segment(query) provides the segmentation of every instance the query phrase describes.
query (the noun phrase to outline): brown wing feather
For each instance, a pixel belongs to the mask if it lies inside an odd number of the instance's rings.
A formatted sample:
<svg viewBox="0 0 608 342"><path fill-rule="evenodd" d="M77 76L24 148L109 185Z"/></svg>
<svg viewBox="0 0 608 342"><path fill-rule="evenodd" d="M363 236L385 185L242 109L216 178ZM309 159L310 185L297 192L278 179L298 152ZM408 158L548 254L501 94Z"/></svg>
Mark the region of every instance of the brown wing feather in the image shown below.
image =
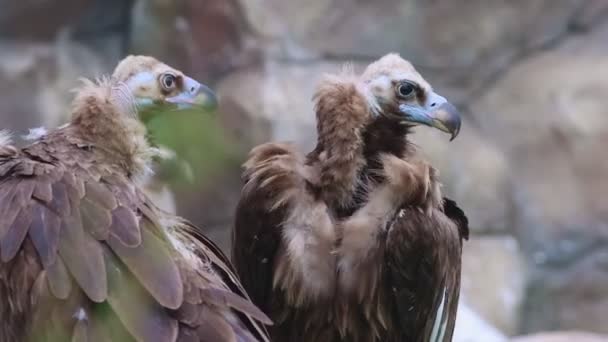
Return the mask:
<svg viewBox="0 0 608 342"><path fill-rule="evenodd" d="M109 286L108 302L113 311L114 311L126 328L136 340L143 341L174 341L177 335L178 331L177 321L171 318L166 310L148 293L130 273L126 267L120 262L109 248L104 248L104 256L106 261L108 274Z"/></svg>
<svg viewBox="0 0 608 342"><path fill-rule="evenodd" d="M461 259L459 259L455 265L452 273L454 286L452 288L452 292L450 295L452 299L446 309L448 312L449 319L446 326L446 332L445 341L451 341L455 326L459 300L461 279L461 267L462 269ZM463 240L469 240L469 221L463 210L458 206L456 202L448 198L443 198L443 210L445 214L458 228L460 235L460 249L462 249ZM461 251L458 255L461 256Z"/></svg>
<svg viewBox="0 0 608 342"><path fill-rule="evenodd" d="M269 213L263 201L268 197L262 192L251 194L241 198L237 207L233 236L232 259L243 285L251 297L254 303L267 313L271 312L273 293L273 265L281 242L280 225L283 220L282 212L278 211Z"/></svg>
<svg viewBox="0 0 608 342"><path fill-rule="evenodd" d="M52 195L52 189L50 180L45 176L43 175L38 177L33 194L33 197L43 202L43 203L47 203L51 202L53 198Z"/></svg>
<svg viewBox="0 0 608 342"><path fill-rule="evenodd" d="M67 299L71 292L72 288L72 280L70 276L63 260L59 255L57 257L54 263L46 268L48 283L50 291L56 298L61 299Z"/></svg>
<svg viewBox="0 0 608 342"><path fill-rule="evenodd" d="M200 315L206 317L200 321L196 331L201 341L218 341L235 342L238 340L234 330L228 322L224 318L219 316L217 312L212 311L209 307L204 307Z"/></svg>
<svg viewBox="0 0 608 342"><path fill-rule="evenodd" d="M16 200L18 189L16 182L8 182L3 184L3 188L4 192L0 196L0 237L4 236L14 220L18 214L20 210L21 204L18 200Z"/></svg>
<svg viewBox="0 0 608 342"><path fill-rule="evenodd" d="M194 328L200 339L204 341L218 333L217 331L207 331L218 325L212 322L222 316L227 325L222 324L223 327L230 327L232 333L221 333L225 337L237 336L239 341L268 341L269 337L264 325L272 324L270 319L251 302L234 271L228 259L217 246L201 233L199 228L186 221L177 219L172 235L186 246L192 246L191 251L198 256L205 266L199 268L209 268L209 272L201 273L200 271L192 272L191 268L185 265L183 278L187 289L192 293L186 297L191 297L187 305L182 306L176 313L182 323ZM213 315L205 315L200 312L209 312Z"/></svg>
<svg viewBox="0 0 608 342"><path fill-rule="evenodd" d="M286 303L288 297L294 298L295 291L288 293L292 288L284 291L273 283L280 253L284 253L283 235L283 224L288 220L292 207L301 201L315 196L311 184L314 176L306 166L304 157L289 144L275 143L267 143L253 149L248 160L244 165L243 179L245 183L237 208L233 233L232 259L241 281L255 304L273 319L274 325L269 329L273 338L292 341L318 338L313 333L302 335L302 330L292 328L306 326L319 316L310 313L308 308L291 306ZM286 280L292 278L285 275Z"/></svg>
<svg viewBox="0 0 608 342"><path fill-rule="evenodd" d="M97 167L91 149L81 149L67 141L59 139L50 147L51 142L39 142L4 159L0 155L0 214L0 238L0 300L15 304L0 309L0 340L23 340L126 341L174 341L178 338L193 338L198 341L211 336L222 338L214 341L249 341L268 340L262 322L268 324L270 320L250 302L228 260L216 246L198 232L196 228L185 222L170 228L174 238L167 236L167 227L160 224L168 220L134 185L131 181L109 166ZM194 249L186 256L175 247L172 238L183 240ZM185 292L191 303L184 302ZM18 277L9 275L17 271Z"/></svg>
<svg viewBox="0 0 608 342"><path fill-rule="evenodd" d="M133 337L127 330L119 318L108 303L103 304L99 304L91 309L87 320L88 326L88 342L102 342L111 341L130 342L135 341Z"/></svg>
<svg viewBox="0 0 608 342"><path fill-rule="evenodd" d="M448 198L444 197L443 200L443 212L450 220L456 224L460 233L461 239L468 240L469 238L469 222L467 217L462 209L458 206L456 202Z"/></svg>
<svg viewBox="0 0 608 342"><path fill-rule="evenodd" d="M52 201L45 203L47 208L58 216L63 217L70 215L71 207L66 184L62 182L55 182L51 185L52 193Z"/></svg>
<svg viewBox="0 0 608 342"><path fill-rule="evenodd" d="M46 150L48 144L40 142L25 150L11 154L10 159L0 159L0 214L0 239L0 299L14 304L8 308L0 308L0 318L9 327L0 332L0 340L8 340L139 341L174 341L178 338L202 341L210 337L221 338L213 341L267 341L267 335L262 323L270 324L269 319L250 302L228 260L217 247L186 222L172 228L171 232L194 248L189 258L197 260L194 264L177 250L162 224L166 219L128 179L108 166L96 166L94 153L69 144L52 149L65 153L54 157ZM184 302L184 293L192 303ZM7 276L17 271L19 276ZM36 332L26 338L29 331Z"/></svg>
<svg viewBox="0 0 608 342"><path fill-rule="evenodd" d="M109 237L110 229L112 222L112 215L110 211L99 206L99 204L92 201L87 197L85 197L80 202L79 210L83 228L87 232L93 237L98 240L105 240Z"/></svg>
<svg viewBox="0 0 608 342"><path fill-rule="evenodd" d="M154 234L152 230L155 229L148 220L142 220L142 242L140 246L134 247L129 247L124 245L117 239L111 236L108 242L113 251L155 299L163 306L172 309L177 309L182 304L183 296L183 286L181 277L168 245ZM122 229L128 229L126 226Z"/></svg>
<svg viewBox="0 0 608 342"><path fill-rule="evenodd" d="M233 253L232 257L239 275L244 285L256 304L260 306L265 312L270 312L273 285L274 261L281 243L281 224L286 220L288 208L292 201L298 199L306 189L306 181L298 171L303 165L303 158L291 145L276 143L267 143L254 148L244 166L243 179L245 183L240 200L237 206L235 224L233 231Z"/></svg>
<svg viewBox="0 0 608 342"><path fill-rule="evenodd" d="M55 259L58 247L60 225L61 223L60 217L48 207L41 203L32 203L30 214L32 218L31 224L29 228L29 236L33 243L37 251L43 265L47 266L53 263Z"/></svg>
<svg viewBox="0 0 608 342"><path fill-rule="evenodd" d="M133 247L138 246L141 242L141 233L139 227L138 220L134 212L130 209L124 206L120 206L112 211L110 230L114 238L115 238L123 245L127 247ZM123 227L135 227L132 229L123 229Z"/></svg>
<svg viewBox="0 0 608 342"><path fill-rule="evenodd" d="M106 300L107 296L107 281L104 261L101 246L98 242L83 229L79 211L74 211L70 217L64 218L61 229L61 239L59 239L59 253L65 262L68 269L80 287L88 296L94 302L102 302Z"/></svg>
<svg viewBox="0 0 608 342"><path fill-rule="evenodd" d="M440 317L441 323L446 325L444 338L439 341L450 341L453 331L460 286L461 238L457 226L441 212L436 210L431 217L415 208L406 208L404 214L396 219L389 230L385 255L387 274L385 292L389 294L389 304L392 308L392 315L400 339L415 342L427 342L432 335L436 317ZM435 315L442 306L441 315ZM445 290L445 301L442 305Z"/></svg>
<svg viewBox="0 0 608 342"><path fill-rule="evenodd" d="M0 253L1 261L5 263L14 258L21 246L27 234L33 219L30 213L32 208L28 206L20 209L19 213L9 228L7 232L0 240Z"/></svg>

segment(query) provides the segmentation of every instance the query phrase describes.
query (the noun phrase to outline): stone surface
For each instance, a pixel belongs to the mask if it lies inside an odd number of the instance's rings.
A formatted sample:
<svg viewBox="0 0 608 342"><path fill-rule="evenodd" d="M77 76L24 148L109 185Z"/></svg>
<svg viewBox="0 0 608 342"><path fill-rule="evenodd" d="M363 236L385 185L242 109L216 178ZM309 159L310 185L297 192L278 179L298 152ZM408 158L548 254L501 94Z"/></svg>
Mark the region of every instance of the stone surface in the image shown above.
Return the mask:
<svg viewBox="0 0 608 342"><path fill-rule="evenodd" d="M440 178L444 186L443 191L444 195L457 201L458 205L464 210L469 220L469 224L473 233L485 233L510 232L513 226L512 212L514 198L511 192L512 181L505 155L476 129L465 117L461 134L453 141L449 143L449 136L436 130L425 127L418 127L412 137L413 142L420 146L421 153L427 156L434 167L440 170Z"/></svg>
<svg viewBox="0 0 608 342"><path fill-rule="evenodd" d="M57 0L53 1L27 0L0 0L0 38L39 40L51 41L60 30L76 25L81 17L91 5L95 1L91 0Z"/></svg>
<svg viewBox="0 0 608 342"><path fill-rule="evenodd" d="M605 195L608 191L608 162L605 147L608 142L608 96L608 64L605 57L608 52L608 24L596 27L591 33L572 37L559 47L528 59L513 68L482 97L471 106L476 120L506 156L511 175L514 179L516 234L524 250L535 265L534 280L529 289L525 313L522 320L525 331L535 331L556 328L581 328L607 333L606 319L608 312L608 271L606 257L608 250L608 207L605 202Z"/></svg>
<svg viewBox="0 0 608 342"><path fill-rule="evenodd" d="M306 2L274 0L240 0L254 32L261 37L268 53L276 58L305 59L322 57L341 58L374 59L390 51L399 51L428 72L437 72L437 76L458 87L462 91L477 87L495 72L505 67L516 57L531 48L545 44L557 38L567 30L569 23L581 5L579 0L534 1L520 0L507 2L499 0L447 1L386 0L370 2L350 0L331 1L327 0L315 0Z"/></svg>
<svg viewBox="0 0 608 342"><path fill-rule="evenodd" d="M78 78L100 76L104 70L103 62L96 54L83 46L65 41L54 44L34 43L9 43L0 41L0 120L5 128L9 128L19 134L25 134L29 128L37 126L55 126L66 121L67 112L72 96L69 91L78 85ZM11 123L5 127L3 123Z"/></svg>
<svg viewBox="0 0 608 342"><path fill-rule="evenodd" d="M220 99L220 105L219 110L225 126L243 150L248 152L251 147L269 141L291 141L295 143L304 151L308 151L313 148L316 141L316 124L312 98L316 85L325 73L339 73L342 68L342 63L317 63L309 65L291 65L269 62L264 67L235 73L221 82L218 86L218 92Z"/></svg>
<svg viewBox="0 0 608 342"><path fill-rule="evenodd" d="M608 234L605 224L608 214L608 209L603 200L604 194L608 193L608 159L597 157L605 153L605 146L608 139L608 116L604 115L608 104L608 64L605 58L608 48L606 41L608 25L604 25L593 34L573 38L557 50L541 54L522 63L512 70L478 101L474 102L472 107L477 120L492 139L504 151L510 166L510 172L517 182L518 212L521 226L536 228L520 230L521 239L529 250L537 248L553 251L546 258L559 258L564 253L555 242L585 230L588 239L606 238Z"/></svg>
<svg viewBox="0 0 608 342"><path fill-rule="evenodd" d="M130 19L130 14L135 0L88 0L90 4L74 25L69 32L74 40L89 47L104 58L104 61L107 61L110 68L119 60L123 58L127 51L130 39L127 32L131 24Z"/></svg>
<svg viewBox="0 0 608 342"><path fill-rule="evenodd" d="M608 13L608 3L604 0L586 0L584 6L581 6L579 13L572 24L573 24L573 29L577 30L586 31L590 30L593 26L602 20Z"/></svg>
<svg viewBox="0 0 608 342"><path fill-rule="evenodd" d="M608 335L601 335L582 332L572 331L564 331L562 332L548 332L519 337L511 340L513 342L604 342L608 341Z"/></svg>
<svg viewBox="0 0 608 342"><path fill-rule="evenodd" d="M430 2L386 0L371 2L317 0L306 2L287 2L279 0L240 0L254 31L263 36L281 40L286 45L292 43L322 55L379 57L383 53L393 50L404 52L416 62L435 67L470 67L481 59L490 60L497 55L513 55L504 50L516 50L539 41L550 39L566 29L567 19L576 11L577 1L568 0L552 1L466 1L436 1ZM505 44L506 41L519 42L523 40L524 44Z"/></svg>
<svg viewBox="0 0 608 342"><path fill-rule="evenodd" d="M507 337L499 330L484 319L484 317L479 314L466 304L466 300L462 299L460 300L458 310L457 317L453 339L453 342L502 342L507 341Z"/></svg>
<svg viewBox="0 0 608 342"><path fill-rule="evenodd" d="M608 326L606 325L608 314L608 244L604 241L590 247L568 263L559 267L542 267L533 272L527 291L527 298L522 310L521 325L522 331L531 332L555 329L577 329L608 334Z"/></svg>
<svg viewBox="0 0 608 342"><path fill-rule="evenodd" d="M112 61L119 59L125 52L127 41L126 31L129 25L129 14L134 0L25 0L21 1L7 0L0 0L0 39L13 40L21 40L41 42L53 42L59 37L69 36L81 44L89 47Z"/></svg>
<svg viewBox="0 0 608 342"><path fill-rule="evenodd" d="M137 0L132 14L131 45L131 52L154 55L170 64L180 68L194 77L209 82L213 80L238 66L248 65L254 62L256 54L248 44L242 15L240 9L234 0L220 0L200 1L196 0L178 1L156 0Z"/></svg>
<svg viewBox="0 0 608 342"><path fill-rule="evenodd" d="M527 270L525 261L520 252L517 241L512 236L491 236L479 237L475 236L464 244L462 264L461 296L468 306L476 312L488 322L507 335L516 335L519 331L521 307L527 280Z"/></svg>

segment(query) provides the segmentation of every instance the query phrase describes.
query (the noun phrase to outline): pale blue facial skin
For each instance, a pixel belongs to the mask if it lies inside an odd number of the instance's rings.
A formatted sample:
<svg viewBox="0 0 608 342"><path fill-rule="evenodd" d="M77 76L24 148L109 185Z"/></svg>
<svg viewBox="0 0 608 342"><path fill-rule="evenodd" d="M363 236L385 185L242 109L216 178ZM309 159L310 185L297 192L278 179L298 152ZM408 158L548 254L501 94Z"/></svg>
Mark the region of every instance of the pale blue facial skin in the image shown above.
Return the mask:
<svg viewBox="0 0 608 342"><path fill-rule="evenodd" d="M461 124L460 114L454 106L443 97L433 92L431 92L427 98L426 102L423 106L412 104L402 104L398 107L400 112L404 117L407 122L421 124L437 128L452 135L450 140L452 140L458 135Z"/></svg>
<svg viewBox="0 0 608 342"><path fill-rule="evenodd" d="M199 106L215 108L217 105L217 100L216 96L212 90L206 86L189 77L185 76L184 79L184 91L176 96L168 98L164 101L177 105L177 109L187 109Z"/></svg>
<svg viewBox="0 0 608 342"><path fill-rule="evenodd" d="M148 97L136 97L135 100L138 109L143 110L157 109L176 110L194 109L209 110L215 109L218 103L216 96L212 90L206 86L187 76L183 76L183 91L174 96L165 98L161 100ZM127 82L131 89L142 84L153 84L157 82L154 75L148 72L144 72L137 75Z"/></svg>

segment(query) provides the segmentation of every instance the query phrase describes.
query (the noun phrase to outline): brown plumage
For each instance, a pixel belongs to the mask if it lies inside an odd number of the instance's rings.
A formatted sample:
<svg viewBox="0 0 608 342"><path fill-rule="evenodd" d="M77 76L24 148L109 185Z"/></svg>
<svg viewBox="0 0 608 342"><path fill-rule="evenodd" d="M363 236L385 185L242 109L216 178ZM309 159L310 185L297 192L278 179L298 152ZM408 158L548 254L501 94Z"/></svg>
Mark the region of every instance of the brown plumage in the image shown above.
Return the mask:
<svg viewBox="0 0 608 342"><path fill-rule="evenodd" d="M269 331L273 339L279 341L387 341L434 342L451 340L459 294L462 239L468 237L468 221L453 201L442 198L437 171L424 160L407 138L412 126L425 124L456 135L460 128L458 113L444 98L434 93L429 85L408 62L393 53L370 65L360 77L348 71L342 75L325 77L315 95L318 138L317 147L306 156L289 144L269 143L254 148L244 166L245 186L237 209L233 240L233 260L243 283L255 303L265 311L276 324Z"/></svg>
<svg viewBox="0 0 608 342"><path fill-rule="evenodd" d="M150 159L156 153L145 140L145 129L137 118L137 111L160 106L171 112L178 107L202 104L211 94L206 87L150 57L131 56L119 64L112 77L95 83L86 80L74 99L72 121L20 150L11 146L5 135L0 135L0 302L0 341L254 341L267 339L262 323L269 324L268 318L250 302L228 260L217 247L188 222L157 209L138 187L136 180L148 171Z"/></svg>

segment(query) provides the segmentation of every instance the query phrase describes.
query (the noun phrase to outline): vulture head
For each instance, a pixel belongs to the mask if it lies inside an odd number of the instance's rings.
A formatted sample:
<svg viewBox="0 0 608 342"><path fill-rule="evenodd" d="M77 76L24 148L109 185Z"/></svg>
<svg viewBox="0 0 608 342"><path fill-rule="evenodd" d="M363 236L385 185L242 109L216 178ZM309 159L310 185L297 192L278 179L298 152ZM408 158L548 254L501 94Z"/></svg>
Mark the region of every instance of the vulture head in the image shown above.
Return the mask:
<svg viewBox="0 0 608 342"><path fill-rule="evenodd" d="M368 94L371 112L376 115L380 115L392 118L408 126L423 125L433 127L450 134L452 140L458 135L461 124L460 114L455 107L442 96L434 92L430 85L415 69L410 62L406 61L396 54L389 54L369 65L361 77Z"/></svg>
<svg viewBox="0 0 608 342"><path fill-rule="evenodd" d="M155 110L187 109L194 108L208 109L213 108L217 105L217 100L214 94L208 87L185 75L181 72L151 57L145 56L129 56L118 64L112 76L112 81L127 87L129 94L133 99L138 111L143 112Z"/></svg>
<svg viewBox="0 0 608 342"><path fill-rule="evenodd" d="M128 173L135 175L151 175L149 162L156 158L161 160L166 159L166 153L161 153L159 148L152 148L144 121L158 113L167 114L188 109L198 112L205 112L215 106L217 102L214 94L209 88L184 74L180 71L148 56L128 56L119 63L111 76L95 82L83 80L83 85L77 89L72 106L72 117L69 125L76 133L115 155L124 156L123 165L133 164ZM110 161L115 161L113 156ZM174 158L169 155L168 159Z"/></svg>
<svg viewBox="0 0 608 342"><path fill-rule="evenodd" d="M450 134L453 140L458 134L461 126L460 113L443 97L434 92L432 87L415 69L413 65L396 54L388 54L368 66L360 76L349 72L338 75L328 75L319 85L315 94L317 121L317 146L309 156L310 164L320 163L318 184L324 199L332 208L344 209L347 216L354 209L353 204L358 204L357 194L364 190L361 185L370 177L376 178L377 170L381 168L378 157L387 153L403 157L415 148L407 139L411 127L421 125L433 127Z"/></svg>

